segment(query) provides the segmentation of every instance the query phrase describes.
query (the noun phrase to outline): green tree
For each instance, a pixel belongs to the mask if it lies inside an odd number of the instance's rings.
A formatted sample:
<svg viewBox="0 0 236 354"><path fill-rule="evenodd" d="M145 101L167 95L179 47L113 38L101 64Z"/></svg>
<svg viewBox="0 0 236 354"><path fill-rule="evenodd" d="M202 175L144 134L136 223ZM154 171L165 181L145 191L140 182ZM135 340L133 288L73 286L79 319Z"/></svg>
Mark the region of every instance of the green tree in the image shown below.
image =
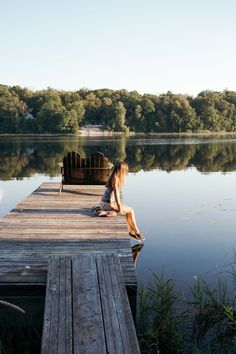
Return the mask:
<svg viewBox="0 0 236 354"><path fill-rule="evenodd" d="M27 107L25 103L19 99L19 97L6 86L2 85L0 85L0 133L19 133L20 119L26 111Z"/></svg>
<svg viewBox="0 0 236 354"><path fill-rule="evenodd" d="M123 132L127 131L127 127L125 124L126 109L125 109L124 105L121 101L117 101L119 102L114 105L114 116L113 127L114 131L118 131Z"/></svg>
<svg viewBox="0 0 236 354"><path fill-rule="evenodd" d="M61 126L59 127L60 131L61 132L66 134L70 133L71 134L75 134L77 133L79 129L79 125L77 112L73 109L69 111L66 111L63 116L63 121L61 122Z"/></svg>
<svg viewBox="0 0 236 354"><path fill-rule="evenodd" d="M102 122L106 128L109 124L109 122L112 118L112 113L113 115L112 108L112 102L111 98L107 97L103 97L102 100L100 111L101 109Z"/></svg>
<svg viewBox="0 0 236 354"><path fill-rule="evenodd" d="M157 101L157 97L152 95L144 95L144 97L142 101L142 108L145 119L145 127L143 131L150 132L154 132L154 128L155 110L155 102Z"/></svg>
<svg viewBox="0 0 236 354"><path fill-rule="evenodd" d="M0 85L0 133L7 133L45 133L76 133L82 124L100 124L112 131L157 132L181 132L207 130L214 132L223 131L236 131L236 92L227 90L223 92L203 91L195 98L185 95L177 95L170 92L160 95L140 94L136 91L100 89L96 90L89 90L85 88L75 92L60 91L50 88L34 92L28 89L17 86L10 87L5 85Z"/></svg>
<svg viewBox="0 0 236 354"><path fill-rule="evenodd" d="M193 99L191 103L202 123L202 127L207 130L214 131L222 131L220 130L228 131L235 130L235 108L234 104L227 101L222 93L218 92L207 91L203 91L194 99Z"/></svg>
<svg viewBox="0 0 236 354"><path fill-rule="evenodd" d="M63 132L64 124L66 124L66 114L65 109L62 104L59 96L55 96L53 97L52 97L43 104L41 109L37 115L36 117L37 121L38 131L41 133L61 133Z"/></svg>
<svg viewBox="0 0 236 354"><path fill-rule="evenodd" d="M144 131L145 129L144 121L144 117L142 113L142 109L141 105L137 104L136 106L135 104L134 113L135 129L135 131L140 132Z"/></svg>
<svg viewBox="0 0 236 354"><path fill-rule="evenodd" d="M155 124L156 128L156 131L165 132L181 132L194 131L198 130L201 125L195 111L191 106L189 101L186 96L182 95L177 95L167 92L167 94L161 95L157 103L156 110L156 120Z"/></svg>
<svg viewBox="0 0 236 354"><path fill-rule="evenodd" d="M78 130L79 125L80 125L84 118L85 112L84 105L83 101L80 96L77 92L62 92L64 93L60 94L61 101L66 111L71 112L69 111L73 111L71 114L73 115L73 119L76 126L76 129L74 130ZM76 113L76 118L75 116Z"/></svg>
<svg viewBox="0 0 236 354"><path fill-rule="evenodd" d="M92 92L91 92L86 95L84 100L85 114L85 123L98 124L102 123L101 122L101 112L100 114L101 100Z"/></svg>

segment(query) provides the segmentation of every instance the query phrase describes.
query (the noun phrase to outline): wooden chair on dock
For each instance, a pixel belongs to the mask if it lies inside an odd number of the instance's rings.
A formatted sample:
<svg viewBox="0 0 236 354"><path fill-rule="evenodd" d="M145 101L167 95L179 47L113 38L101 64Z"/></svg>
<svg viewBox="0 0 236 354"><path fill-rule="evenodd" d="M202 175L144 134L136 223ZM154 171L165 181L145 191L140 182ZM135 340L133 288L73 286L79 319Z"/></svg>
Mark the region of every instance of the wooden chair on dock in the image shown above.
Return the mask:
<svg viewBox="0 0 236 354"><path fill-rule="evenodd" d="M72 151L67 153L67 155L63 158L63 162L60 164L61 168L62 180L59 191L59 195L60 195L64 185L102 185L106 184L112 166L112 164L102 153L98 152L93 153L90 157L84 158L77 152Z"/></svg>

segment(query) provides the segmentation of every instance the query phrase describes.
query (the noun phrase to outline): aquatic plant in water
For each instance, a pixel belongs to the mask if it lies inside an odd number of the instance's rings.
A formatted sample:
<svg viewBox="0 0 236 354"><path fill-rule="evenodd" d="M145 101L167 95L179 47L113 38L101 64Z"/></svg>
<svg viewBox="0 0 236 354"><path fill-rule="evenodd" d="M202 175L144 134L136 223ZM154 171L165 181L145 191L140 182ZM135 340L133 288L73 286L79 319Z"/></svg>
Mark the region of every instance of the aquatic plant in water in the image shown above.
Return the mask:
<svg viewBox="0 0 236 354"><path fill-rule="evenodd" d="M137 326L139 341L142 353L154 354L177 354L181 353L204 354L231 354L236 352L236 281L236 270L231 271L230 283L228 286L222 275L217 277L217 283L215 287L210 287L204 280L198 279L191 289L191 299L186 300L181 296L176 294L174 289L175 285L173 279L165 279L164 274L158 275L153 273L153 286L146 288L140 286L138 307Z"/></svg>

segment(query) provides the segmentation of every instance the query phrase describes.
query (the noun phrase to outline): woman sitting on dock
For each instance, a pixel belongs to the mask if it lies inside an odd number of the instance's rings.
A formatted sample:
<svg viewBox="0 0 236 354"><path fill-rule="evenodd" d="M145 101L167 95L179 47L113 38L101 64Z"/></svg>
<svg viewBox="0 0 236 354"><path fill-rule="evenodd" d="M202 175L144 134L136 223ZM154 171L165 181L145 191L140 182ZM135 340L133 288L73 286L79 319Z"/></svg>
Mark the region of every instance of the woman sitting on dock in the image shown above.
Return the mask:
<svg viewBox="0 0 236 354"><path fill-rule="evenodd" d="M123 161L118 161L114 166L111 172L107 182L105 192L100 203L100 206L103 211L114 211L118 212L118 214L126 216L128 227L129 235L137 240L141 242L141 241L145 240L144 236L140 232L136 223L135 215L133 209L121 203L120 195L122 186L128 173L128 164ZM112 200L112 191L114 194L114 200Z"/></svg>

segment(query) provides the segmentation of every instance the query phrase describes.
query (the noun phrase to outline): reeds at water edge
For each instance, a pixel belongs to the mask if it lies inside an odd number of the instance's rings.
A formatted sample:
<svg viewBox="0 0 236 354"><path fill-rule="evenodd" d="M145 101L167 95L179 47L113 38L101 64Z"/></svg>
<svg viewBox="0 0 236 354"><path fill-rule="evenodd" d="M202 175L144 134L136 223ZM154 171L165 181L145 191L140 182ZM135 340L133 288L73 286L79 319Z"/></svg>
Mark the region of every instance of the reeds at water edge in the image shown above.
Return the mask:
<svg viewBox="0 0 236 354"><path fill-rule="evenodd" d="M142 354L177 354L181 353L192 354L231 354L236 353L236 269L235 264L232 264L231 270L217 275L215 286L210 286L205 280L196 278L195 283L190 289L191 295L187 300L183 295L177 294L175 290L175 283L173 279L165 278L164 273L160 274L153 274L153 281L151 286L145 288L140 285L138 300L137 323L137 330Z"/></svg>

